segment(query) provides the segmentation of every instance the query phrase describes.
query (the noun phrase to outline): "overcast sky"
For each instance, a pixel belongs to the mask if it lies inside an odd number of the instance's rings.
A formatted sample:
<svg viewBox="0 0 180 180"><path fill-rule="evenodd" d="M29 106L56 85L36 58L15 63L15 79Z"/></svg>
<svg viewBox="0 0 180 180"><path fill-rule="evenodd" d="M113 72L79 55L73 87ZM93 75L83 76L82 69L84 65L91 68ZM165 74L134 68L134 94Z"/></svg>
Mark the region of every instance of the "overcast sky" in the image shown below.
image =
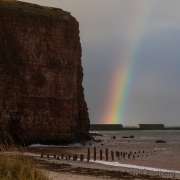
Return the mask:
<svg viewBox="0 0 180 180"><path fill-rule="evenodd" d="M124 103L124 115L121 123L124 125L136 125L139 123L163 123L166 125L180 125L180 0L50 0L23 0L23 1L60 8L71 13L79 22L80 26L80 34L82 49L82 63L84 71L84 77L83 84L85 91L85 98L87 102L89 110L89 114L91 123L102 123L106 121L101 118L105 111L110 98L115 91L118 82L112 86L112 81L115 75L123 69L122 62L131 65L131 75ZM116 77L120 81L121 77Z"/></svg>

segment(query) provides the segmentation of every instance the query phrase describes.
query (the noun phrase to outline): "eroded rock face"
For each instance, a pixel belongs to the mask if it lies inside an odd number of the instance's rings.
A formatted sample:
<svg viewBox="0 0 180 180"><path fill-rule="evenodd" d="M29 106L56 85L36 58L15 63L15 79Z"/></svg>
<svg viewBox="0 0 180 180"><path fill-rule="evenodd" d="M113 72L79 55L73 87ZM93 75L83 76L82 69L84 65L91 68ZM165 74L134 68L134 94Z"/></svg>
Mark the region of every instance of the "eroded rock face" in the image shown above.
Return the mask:
<svg viewBox="0 0 180 180"><path fill-rule="evenodd" d="M2 138L4 130L14 137L15 140L22 140L28 143L61 143L84 139L88 138L89 121L87 105L84 99L83 87L82 86L83 70L81 64L81 47L79 35L79 24L70 14L59 9L43 7L26 3L18 2L4 2L0 0L0 90L0 133Z"/></svg>

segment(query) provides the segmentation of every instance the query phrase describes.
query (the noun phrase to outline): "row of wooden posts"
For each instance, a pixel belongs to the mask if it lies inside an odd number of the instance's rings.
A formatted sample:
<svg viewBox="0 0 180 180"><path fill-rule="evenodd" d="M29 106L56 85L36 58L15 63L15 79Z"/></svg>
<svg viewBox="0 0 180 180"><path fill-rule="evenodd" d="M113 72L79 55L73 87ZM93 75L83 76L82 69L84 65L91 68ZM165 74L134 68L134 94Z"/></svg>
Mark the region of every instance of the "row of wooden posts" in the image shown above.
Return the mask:
<svg viewBox="0 0 180 180"><path fill-rule="evenodd" d="M116 150L115 155L118 158L124 158L128 157L129 160L132 156L132 158L135 159L135 157L140 157L140 155L141 151L135 152L130 151L130 153L125 152L121 152L117 151ZM71 160L71 155L65 156L63 155L65 154L61 154L61 157L54 155L54 158L58 160L61 158L62 159ZM147 156L149 155L147 154L151 154L155 152L159 152L161 150L158 150L154 151L146 151L148 152L142 151L142 153ZM108 150L109 152L108 148L106 148L105 153L105 159L107 162L109 158L108 154L109 156ZM87 159L88 163L90 160L90 148L88 148ZM96 161L97 153L96 155L97 150L96 152L96 147L94 147L94 161ZM101 148L100 153L100 160L103 160L103 153ZM114 161L114 153L115 152L111 151L111 160ZM72 155L73 161L76 161L78 156L76 153L73 157ZM80 154L80 161L83 161L84 159L84 155L82 154ZM41 158L45 157L44 156L44 154L41 154ZM49 158L49 155L47 155L47 158Z"/></svg>

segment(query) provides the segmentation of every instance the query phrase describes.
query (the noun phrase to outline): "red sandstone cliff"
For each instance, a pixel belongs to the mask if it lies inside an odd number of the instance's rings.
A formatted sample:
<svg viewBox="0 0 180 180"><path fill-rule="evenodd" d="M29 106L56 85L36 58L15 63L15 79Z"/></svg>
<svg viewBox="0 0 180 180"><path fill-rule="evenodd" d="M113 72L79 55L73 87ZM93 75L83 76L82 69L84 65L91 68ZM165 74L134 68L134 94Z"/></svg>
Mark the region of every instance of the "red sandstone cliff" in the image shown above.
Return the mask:
<svg viewBox="0 0 180 180"><path fill-rule="evenodd" d="M59 9L39 6L21 2L5 2L0 0L0 90L0 133L2 138L3 131L7 131L11 135L17 140L21 139L28 143L55 143L68 142L76 140L84 139L88 138L89 121L87 105L84 99L83 87L82 86L83 70L81 64L81 47L79 35L79 26L77 21L69 13Z"/></svg>

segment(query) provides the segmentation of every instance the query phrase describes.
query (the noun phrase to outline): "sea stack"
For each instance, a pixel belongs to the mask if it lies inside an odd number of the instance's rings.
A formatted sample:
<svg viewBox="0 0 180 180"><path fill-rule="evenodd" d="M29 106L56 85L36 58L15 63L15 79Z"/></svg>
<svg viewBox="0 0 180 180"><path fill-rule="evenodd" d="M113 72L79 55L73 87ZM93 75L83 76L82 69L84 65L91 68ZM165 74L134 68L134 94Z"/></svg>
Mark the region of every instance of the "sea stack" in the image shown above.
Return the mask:
<svg viewBox="0 0 180 180"><path fill-rule="evenodd" d="M81 47L79 33L79 24L75 18L70 15L70 13L56 8L46 7L17 1L6 1L0 0L0 91L0 138L4 139L4 132L12 136L15 141L20 141L29 144L35 143L54 144L66 143L84 140L88 138L89 123L88 110L84 97L84 90L82 86L83 72L81 61Z"/></svg>

